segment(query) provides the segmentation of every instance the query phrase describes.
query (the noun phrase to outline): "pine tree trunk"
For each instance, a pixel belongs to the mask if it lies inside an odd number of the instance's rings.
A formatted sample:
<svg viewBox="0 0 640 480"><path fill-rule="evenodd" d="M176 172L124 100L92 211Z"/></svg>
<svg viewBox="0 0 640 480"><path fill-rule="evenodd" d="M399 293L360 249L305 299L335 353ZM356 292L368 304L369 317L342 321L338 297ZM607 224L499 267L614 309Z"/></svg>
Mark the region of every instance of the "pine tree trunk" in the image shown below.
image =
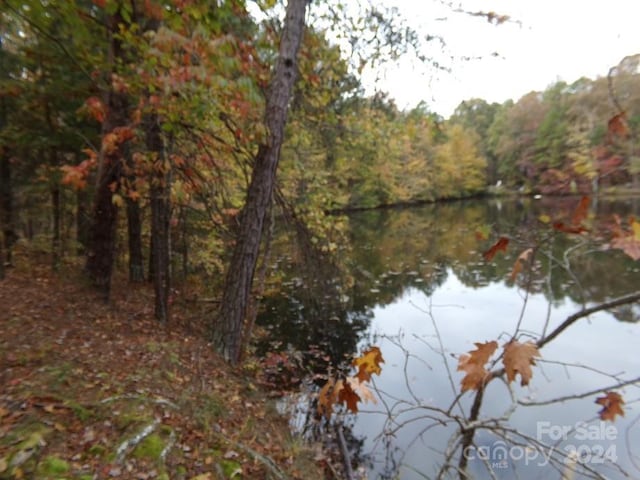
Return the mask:
<svg viewBox="0 0 640 480"><path fill-rule="evenodd" d="M155 155L151 176L150 199L151 207L151 228L152 246L151 261L153 273L153 281L155 297L155 318L165 325L169 321L170 315L169 310L170 276L170 168L165 154L164 143L157 115L152 114L147 117L146 145L149 151Z"/></svg>
<svg viewBox="0 0 640 480"><path fill-rule="evenodd" d="M279 55L266 100L265 124L268 135L267 142L259 147L254 166L245 204L241 216L239 229L231 261L227 272L220 310L213 328L213 335L215 343L227 360L233 363L238 363L243 341L242 335L260 245L265 218L271 204L277 169L287 119L288 107L297 72L297 55L304 31L307 0L289 0L287 7L280 44Z"/></svg>

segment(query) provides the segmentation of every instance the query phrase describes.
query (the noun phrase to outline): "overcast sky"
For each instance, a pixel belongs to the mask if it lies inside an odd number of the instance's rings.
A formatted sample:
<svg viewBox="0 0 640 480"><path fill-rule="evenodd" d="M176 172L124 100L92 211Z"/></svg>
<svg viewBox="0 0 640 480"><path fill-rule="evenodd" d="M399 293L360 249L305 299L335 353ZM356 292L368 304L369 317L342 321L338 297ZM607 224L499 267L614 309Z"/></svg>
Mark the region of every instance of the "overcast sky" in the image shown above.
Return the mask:
<svg viewBox="0 0 640 480"><path fill-rule="evenodd" d="M441 54L439 46L434 45L434 56L444 61L452 72L433 74L433 68L425 69L408 59L385 72L376 71L378 89L389 91L401 108L414 106L421 100L426 101L431 110L447 117L462 100L477 97L492 101L502 102L510 98L517 99L532 90L542 90L559 79L571 82L583 76L593 78L606 75L610 67L615 65L625 56L640 52L640 0L478 0L461 2L462 8L471 11L492 11L510 16L513 21L496 26L489 24L486 19L452 12L437 0L386 0L386 4L396 5L419 32L441 34L447 44L446 51ZM484 57L473 61L447 60L450 55L456 56ZM374 72L368 72L369 85L374 77ZM500 56L491 56L495 51Z"/></svg>

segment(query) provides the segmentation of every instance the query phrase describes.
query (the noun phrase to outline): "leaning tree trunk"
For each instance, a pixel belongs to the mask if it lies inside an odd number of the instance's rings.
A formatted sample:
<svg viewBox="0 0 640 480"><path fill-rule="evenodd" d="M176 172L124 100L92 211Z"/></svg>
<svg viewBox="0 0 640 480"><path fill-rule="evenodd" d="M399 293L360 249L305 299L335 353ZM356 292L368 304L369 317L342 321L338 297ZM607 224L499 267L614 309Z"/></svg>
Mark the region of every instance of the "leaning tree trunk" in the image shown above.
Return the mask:
<svg viewBox="0 0 640 480"><path fill-rule="evenodd" d="M214 341L227 360L233 363L238 363L243 340L242 335L261 240L265 217L271 204L277 169L291 95L297 72L297 55L304 31L307 0L288 0L287 9L280 44L279 55L266 100L265 123L268 134L266 143L260 145L255 161L233 253L228 269L220 308L213 330Z"/></svg>
<svg viewBox="0 0 640 480"><path fill-rule="evenodd" d="M123 168L123 159L122 146L124 139L119 138L117 129L126 126L128 122L128 101L126 93L116 91L112 87L106 93L106 116L102 126L103 145L101 151L94 202L86 265L85 269L93 284L103 293L105 301L109 300L112 273L115 256L118 210L118 206L113 200L113 195L120 187ZM110 34L110 57L114 66L117 60L123 58L124 54L122 43L117 35L119 26L123 21L122 15L118 12L109 18L108 26ZM108 137L110 142L104 142Z"/></svg>

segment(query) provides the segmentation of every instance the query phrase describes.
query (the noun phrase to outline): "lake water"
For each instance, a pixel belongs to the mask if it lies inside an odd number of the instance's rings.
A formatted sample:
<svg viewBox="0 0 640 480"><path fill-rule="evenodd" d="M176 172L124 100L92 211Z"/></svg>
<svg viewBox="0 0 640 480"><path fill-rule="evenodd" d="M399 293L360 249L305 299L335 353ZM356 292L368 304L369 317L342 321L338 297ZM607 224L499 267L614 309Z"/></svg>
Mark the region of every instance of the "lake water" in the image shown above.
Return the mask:
<svg viewBox="0 0 640 480"><path fill-rule="evenodd" d="M339 417L352 455L371 479L457 478L461 447L460 426L469 416L475 392L459 393L463 372L456 371L458 356L474 349L474 343L496 340L501 347L515 334L520 341L537 340L584 307L595 305L640 290L640 264L620 251L606 248L616 218L640 217L639 201L597 201L584 222L591 232L586 235L567 235L551 228L549 220L569 223L579 199L480 200L402 209L360 212L346 217L346 235L335 262L305 252L309 249L292 247L292 239L283 234L275 244L273 268L277 281L269 288L259 322L279 342L263 343L262 350L300 352L301 361L310 374L322 373L330 365L344 364L371 344L379 347L385 360L380 376L373 376L377 403L361 404L359 414ZM639 382L612 389L624 396L624 417L616 416L614 422L600 422L596 400L612 387L640 376L640 308L637 304L599 313L581 319L542 348L529 386L495 380L485 390L472 446L464 451L472 478L640 478L640 451ZM518 255L528 248L536 248L533 267L510 279ZM308 396L293 396L300 408L294 422L303 431L311 409ZM482 255L501 235L510 239L508 249L487 262Z"/></svg>

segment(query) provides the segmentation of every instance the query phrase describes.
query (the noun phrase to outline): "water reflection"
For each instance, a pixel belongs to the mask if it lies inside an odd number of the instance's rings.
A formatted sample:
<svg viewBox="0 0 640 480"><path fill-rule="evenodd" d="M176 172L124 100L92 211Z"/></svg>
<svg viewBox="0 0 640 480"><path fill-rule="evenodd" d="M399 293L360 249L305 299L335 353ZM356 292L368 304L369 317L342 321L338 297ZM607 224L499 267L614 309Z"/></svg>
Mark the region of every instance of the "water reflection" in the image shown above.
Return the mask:
<svg viewBox="0 0 640 480"><path fill-rule="evenodd" d="M456 356L473 349L473 343L496 339L502 344L514 333L518 319L524 338L538 339L585 305L597 304L638 289L639 265L618 251L604 249L598 232L605 232L613 212L623 217L639 212L632 202L598 202L589 215L591 234L588 239L556 233L540 219L570 218L577 199L461 202L410 209L365 212L350 216L348 244L342 247L338 262L293 248L285 235L280 240L280 251L274 268L280 280L265 299L259 323L273 334L270 338L305 354L309 372L316 373L345 361L366 344L379 345L386 359L381 377L374 379L382 402L364 407L347 430L354 456L370 459L369 479L457 478L459 451L447 460L450 450L459 445L457 417L467 416L474 397L468 393L460 398ZM473 451L469 450L469 472L477 478L496 478L514 478L514 467L522 478L557 478L566 467L563 462L585 463L581 479L606 474L608 478L623 478L622 473L611 465L613 458L634 477L640 476L632 458L637 430L633 403L625 405L626 417L615 421L615 439L576 439L575 431L558 440L550 437L544 426L573 428L584 420L597 425L597 393L547 406L544 401L589 392L632 378L640 369L640 360L635 353L640 334L638 305L628 305L584 319L544 348L529 388L492 382L485 393L481 419L506 417L481 426L474 438ZM508 279L515 261L522 250L539 245L530 274ZM509 249L486 263L481 255L499 235L510 237ZM638 389L631 385L619 390L628 402L638 396ZM552 446L559 462L541 465ZM601 465L595 458L600 447L610 454ZM503 458L502 442L517 448ZM266 352L275 346L267 340L259 347ZM570 447L582 447L573 461ZM515 405L512 397L532 404Z"/></svg>

